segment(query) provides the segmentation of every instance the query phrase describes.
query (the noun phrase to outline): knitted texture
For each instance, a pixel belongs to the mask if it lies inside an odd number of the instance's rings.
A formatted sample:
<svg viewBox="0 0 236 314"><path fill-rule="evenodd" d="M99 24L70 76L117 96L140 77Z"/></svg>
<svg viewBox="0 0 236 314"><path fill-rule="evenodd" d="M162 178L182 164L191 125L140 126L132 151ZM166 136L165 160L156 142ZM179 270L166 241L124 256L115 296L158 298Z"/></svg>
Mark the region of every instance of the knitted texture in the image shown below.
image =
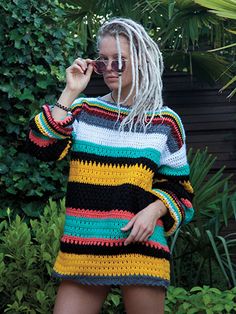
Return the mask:
<svg viewBox="0 0 236 314"><path fill-rule="evenodd" d="M120 122L129 112L130 108L122 106L119 121L116 121L118 116L118 109L116 105L98 98L77 98L71 107L71 114L61 121L55 121L51 114L51 108L48 104L43 106L43 111L33 118L30 122L30 129L28 141L28 149L31 154L44 161L59 160L65 157L70 149L70 170L67 189L66 202L66 216L63 235L60 241L60 251L54 264L54 275L61 278L70 278L84 284L111 285L143 284L168 287L170 278L170 253L167 241L167 236L171 235L183 224L187 223L192 219L194 211L192 207L193 189L189 180L189 167L186 156L185 133L180 117L168 107L163 107L161 114L157 113L148 128L145 134L139 125L135 132L129 132L128 125L123 134L118 132ZM130 232L121 230L135 214L157 199L161 199L168 209L167 214L157 221L153 233L147 241L137 242L124 246L124 242ZM150 111L148 118L152 117Z"/></svg>

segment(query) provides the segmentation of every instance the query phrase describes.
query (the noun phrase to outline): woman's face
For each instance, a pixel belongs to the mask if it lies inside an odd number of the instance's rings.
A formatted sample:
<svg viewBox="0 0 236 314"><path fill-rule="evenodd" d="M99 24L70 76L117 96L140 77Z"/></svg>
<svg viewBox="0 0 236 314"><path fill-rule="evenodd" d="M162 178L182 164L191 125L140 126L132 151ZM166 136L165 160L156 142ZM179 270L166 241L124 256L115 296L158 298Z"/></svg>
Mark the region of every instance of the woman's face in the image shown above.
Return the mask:
<svg viewBox="0 0 236 314"><path fill-rule="evenodd" d="M118 58L117 44L116 40L113 36L107 35L101 39L99 49L99 57L109 61L107 66L106 71L103 75L105 83L109 88L111 90L118 90L119 82L118 73L112 70L111 65L112 60L117 60ZM121 58L127 60L125 69L121 76L122 80L122 92L129 92L132 85L132 70L130 56L130 51L129 42L125 36L119 36L120 42L121 54Z"/></svg>

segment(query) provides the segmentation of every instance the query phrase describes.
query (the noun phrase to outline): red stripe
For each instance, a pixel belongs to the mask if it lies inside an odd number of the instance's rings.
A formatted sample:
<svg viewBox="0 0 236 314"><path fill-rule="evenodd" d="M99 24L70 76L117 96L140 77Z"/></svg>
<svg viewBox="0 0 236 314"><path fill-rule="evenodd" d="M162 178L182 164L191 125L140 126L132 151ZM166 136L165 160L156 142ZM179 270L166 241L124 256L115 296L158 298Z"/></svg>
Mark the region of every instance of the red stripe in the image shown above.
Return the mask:
<svg viewBox="0 0 236 314"><path fill-rule="evenodd" d="M30 140L37 145L41 147L46 147L55 142L56 140L51 138L45 139L41 139L43 138L38 137L34 134L32 130L30 130L29 137Z"/></svg>
<svg viewBox="0 0 236 314"><path fill-rule="evenodd" d="M108 246L122 246L126 238L122 239L113 239L95 238L86 238L78 237L74 236L64 235L61 239L62 242L76 244L85 245L89 245ZM159 249L161 249L167 252L169 252L169 248L166 246L161 245L160 243L148 240L149 241L144 241L144 243L139 242L141 244Z"/></svg>

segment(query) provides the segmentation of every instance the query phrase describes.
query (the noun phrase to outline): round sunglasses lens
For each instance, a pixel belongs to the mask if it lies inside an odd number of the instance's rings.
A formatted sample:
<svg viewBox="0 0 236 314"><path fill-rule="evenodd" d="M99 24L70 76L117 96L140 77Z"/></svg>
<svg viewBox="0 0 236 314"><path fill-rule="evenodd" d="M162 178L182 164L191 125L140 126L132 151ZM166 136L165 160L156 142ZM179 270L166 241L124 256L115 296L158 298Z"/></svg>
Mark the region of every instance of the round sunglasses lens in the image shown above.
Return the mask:
<svg viewBox="0 0 236 314"><path fill-rule="evenodd" d="M106 65L103 61L99 60L96 60L94 64L94 69L97 74L103 74L106 70Z"/></svg>
<svg viewBox="0 0 236 314"><path fill-rule="evenodd" d="M111 66L113 71L118 72L124 72L126 66L125 61L126 60L121 60L121 67L119 67L119 60L113 60Z"/></svg>

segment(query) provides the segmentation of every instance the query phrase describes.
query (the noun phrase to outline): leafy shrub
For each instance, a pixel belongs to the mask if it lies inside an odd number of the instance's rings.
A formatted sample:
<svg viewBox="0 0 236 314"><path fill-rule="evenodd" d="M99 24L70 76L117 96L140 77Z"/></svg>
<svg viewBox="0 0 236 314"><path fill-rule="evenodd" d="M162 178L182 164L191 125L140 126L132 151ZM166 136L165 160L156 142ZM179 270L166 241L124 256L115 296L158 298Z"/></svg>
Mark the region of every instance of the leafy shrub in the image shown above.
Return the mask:
<svg viewBox="0 0 236 314"><path fill-rule="evenodd" d="M18 215L13 222L2 221L0 225L0 289L1 298L0 312L14 313L39 313L43 314L52 312L52 306L54 301L56 289L56 283L51 279L52 265L59 248L59 240L62 230L64 219L64 205L63 201L58 207L55 202L50 201L49 205L45 207L44 213L39 220L31 220L28 226Z"/></svg>
<svg viewBox="0 0 236 314"><path fill-rule="evenodd" d="M7 208L22 210L29 216L38 216L43 206L50 196L60 198L64 196L67 170L66 161L58 163L43 163L25 154L25 141L28 131L28 126L30 118L37 113L45 102L54 103L64 85L65 70L79 53L79 38L74 36L75 22L65 23L64 15L65 11L63 5L56 0L46 0L40 3L36 0L26 1L28 0L14 1L0 1L1 18L0 23L0 31L1 49L0 56L1 72L0 91L1 105L0 132L6 136L0 136L0 158L1 216L5 216Z"/></svg>
<svg viewBox="0 0 236 314"><path fill-rule="evenodd" d="M207 286L201 287L195 287L188 291L183 288L179 288L171 287L168 290L166 302L165 307L165 313L171 313L180 314L187 313L185 314L204 313L210 314L217 313L234 313L236 306L236 287L230 290L222 291L218 289Z"/></svg>

